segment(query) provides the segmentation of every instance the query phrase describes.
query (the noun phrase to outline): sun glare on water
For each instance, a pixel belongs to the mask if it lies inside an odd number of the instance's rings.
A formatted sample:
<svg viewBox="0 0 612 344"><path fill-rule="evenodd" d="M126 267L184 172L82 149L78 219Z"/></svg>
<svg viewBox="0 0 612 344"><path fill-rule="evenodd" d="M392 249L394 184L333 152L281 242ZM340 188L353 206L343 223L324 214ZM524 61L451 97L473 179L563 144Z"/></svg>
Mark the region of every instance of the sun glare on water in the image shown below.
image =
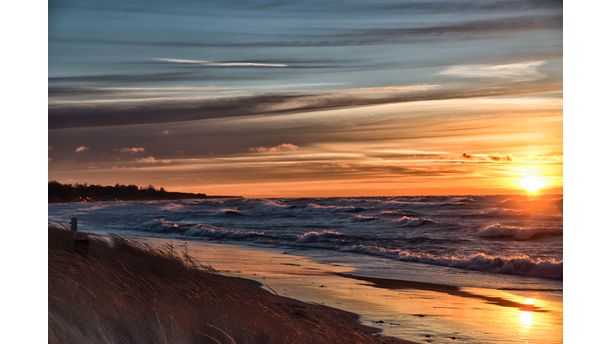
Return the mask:
<svg viewBox="0 0 612 344"><path fill-rule="evenodd" d="M537 192L547 185L546 181L540 176L534 175L528 175L530 176L525 176L520 179L517 184L523 189L529 192L530 193L535 193Z"/></svg>

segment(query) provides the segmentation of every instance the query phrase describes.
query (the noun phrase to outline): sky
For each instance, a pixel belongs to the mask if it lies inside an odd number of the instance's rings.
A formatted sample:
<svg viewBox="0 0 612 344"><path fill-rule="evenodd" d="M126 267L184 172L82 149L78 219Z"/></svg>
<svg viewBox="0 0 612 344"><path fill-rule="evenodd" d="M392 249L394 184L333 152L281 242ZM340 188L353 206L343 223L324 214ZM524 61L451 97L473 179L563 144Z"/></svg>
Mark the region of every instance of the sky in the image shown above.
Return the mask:
<svg viewBox="0 0 612 344"><path fill-rule="evenodd" d="M562 192L563 135L562 131L562 1L550 0L447 0L263 1L49 0L49 179L68 183L156 185L170 190L263 197L484 194L526 193L524 182L536 180L543 192Z"/></svg>

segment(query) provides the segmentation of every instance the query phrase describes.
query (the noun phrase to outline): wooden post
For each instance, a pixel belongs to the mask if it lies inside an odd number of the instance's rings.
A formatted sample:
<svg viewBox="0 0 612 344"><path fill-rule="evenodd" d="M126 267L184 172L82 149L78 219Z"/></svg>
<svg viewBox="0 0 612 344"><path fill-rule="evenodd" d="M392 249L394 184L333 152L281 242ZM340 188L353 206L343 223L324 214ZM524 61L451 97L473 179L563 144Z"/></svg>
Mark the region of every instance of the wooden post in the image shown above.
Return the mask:
<svg viewBox="0 0 612 344"><path fill-rule="evenodd" d="M74 251L75 247L75 243L77 235L77 232L78 222L77 218L73 216L71 219L70 223L71 227L70 236L70 250L73 251Z"/></svg>

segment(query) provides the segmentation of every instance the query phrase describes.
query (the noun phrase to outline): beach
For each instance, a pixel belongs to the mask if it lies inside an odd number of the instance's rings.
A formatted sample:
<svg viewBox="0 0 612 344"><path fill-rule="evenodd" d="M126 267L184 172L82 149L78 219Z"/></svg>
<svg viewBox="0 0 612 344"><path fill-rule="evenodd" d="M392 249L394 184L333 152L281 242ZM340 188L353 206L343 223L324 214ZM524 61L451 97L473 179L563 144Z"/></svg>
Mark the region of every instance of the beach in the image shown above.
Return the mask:
<svg viewBox="0 0 612 344"><path fill-rule="evenodd" d="M221 275L210 267L201 266L186 256L182 256L168 247L156 249L117 237L109 238L90 237L87 250L74 252L68 249L68 231L49 227L49 343L151 343L317 343L406 343L398 339L378 336L379 330L359 324L356 314L313 303L307 303L281 296L265 290L255 281Z"/></svg>
<svg viewBox="0 0 612 344"><path fill-rule="evenodd" d="M202 264L214 266L221 274L251 279L261 282L263 288L277 294L309 302L326 305L359 314L361 323L381 329L383 334L421 343L562 343L562 284L534 279L522 278L522 283L517 283L509 276L495 277L454 272L421 264L416 264L388 274L395 267L384 259L372 258L370 262L364 264L363 257L355 256L341 262L322 252L315 258L300 255L299 250L277 250L268 248L162 239L149 239L142 238L138 240L153 246L172 245L176 250L187 251ZM352 259L360 261L361 268L357 268Z"/></svg>

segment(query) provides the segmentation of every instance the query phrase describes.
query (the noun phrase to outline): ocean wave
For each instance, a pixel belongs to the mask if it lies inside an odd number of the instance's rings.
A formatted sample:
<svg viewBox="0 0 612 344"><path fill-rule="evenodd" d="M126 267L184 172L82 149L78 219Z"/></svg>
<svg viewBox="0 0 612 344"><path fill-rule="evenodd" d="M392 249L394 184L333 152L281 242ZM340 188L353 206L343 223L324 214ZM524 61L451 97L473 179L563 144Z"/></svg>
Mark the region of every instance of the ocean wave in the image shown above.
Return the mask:
<svg viewBox="0 0 612 344"><path fill-rule="evenodd" d="M382 217L391 217L404 216L415 217L419 217L421 214L417 212L404 210L402 209L398 209L394 210L382 210L377 212L377 216L378 215Z"/></svg>
<svg viewBox="0 0 612 344"><path fill-rule="evenodd" d="M157 218L159 219L154 219L153 222L152 226L148 226L148 230L155 232L172 232L177 230L181 227L180 226L179 224L173 221L168 220L164 218Z"/></svg>
<svg viewBox="0 0 612 344"><path fill-rule="evenodd" d="M247 240L258 239L266 237L265 233L258 231L243 231L224 228L208 224L198 224L191 228L186 229L182 234L186 236L197 237L204 237L214 239L243 240Z"/></svg>
<svg viewBox="0 0 612 344"><path fill-rule="evenodd" d="M203 223L199 224L187 223L179 224L162 218L158 220L159 226L155 226L149 231L161 233L170 233L174 235L222 240L247 241L275 245L286 245L290 246L301 247L305 244L320 243L332 243L344 238L344 234L333 230L309 231L302 233L282 233L274 234L261 231L243 230L222 227ZM333 248L335 244L331 244L322 248Z"/></svg>
<svg viewBox="0 0 612 344"><path fill-rule="evenodd" d="M433 197L428 197L415 197L410 199L409 204L413 204L433 206L439 206L462 205L466 205L470 203L474 202L474 199L469 197L456 196L450 197L443 196Z"/></svg>
<svg viewBox="0 0 612 344"><path fill-rule="evenodd" d="M373 221L377 220L378 218L377 216L373 216L358 214L357 214L353 216L353 219L356 221L366 222Z"/></svg>
<svg viewBox="0 0 612 344"><path fill-rule="evenodd" d="M287 205L280 201L271 199L259 199L260 205L261 205L274 208L292 208L292 206Z"/></svg>
<svg viewBox="0 0 612 344"><path fill-rule="evenodd" d="M76 209L75 213L76 212L79 213L95 211L105 209L109 207L109 204L96 204L94 205Z"/></svg>
<svg viewBox="0 0 612 344"><path fill-rule="evenodd" d="M175 211L184 208L184 205L175 203L168 203L168 204L161 206L160 209L166 211Z"/></svg>
<svg viewBox="0 0 612 344"><path fill-rule="evenodd" d="M331 209L346 208L343 206L336 206L328 205L330 206L314 203L309 203L306 205L310 208L317 209Z"/></svg>
<svg viewBox="0 0 612 344"><path fill-rule="evenodd" d="M478 212L478 215L484 216L499 217L511 217L524 216L526 213L526 211L521 209L520 210L516 209L506 208L501 207L498 207L494 208L489 208L482 210Z"/></svg>
<svg viewBox="0 0 612 344"><path fill-rule="evenodd" d="M400 226L405 227L419 227L425 225L434 223L433 221L428 219L415 217L405 216L403 216L400 218L392 220L394 222L399 224Z"/></svg>
<svg viewBox="0 0 612 344"><path fill-rule="evenodd" d="M436 255L428 253L414 252L403 249L390 249L379 246L375 247L363 245L355 245L357 246L344 247L339 250L344 251L378 256L404 261L413 262L478 271L494 273L526 276L563 280L563 260L532 258L526 255L505 257L488 255L484 253L479 253L464 257L458 256L450 256Z"/></svg>
<svg viewBox="0 0 612 344"><path fill-rule="evenodd" d="M515 209L503 207L495 207L493 208L487 208L472 214L478 216L496 218L527 218L543 220L558 220L562 219L562 213L558 214L552 213L544 213L531 211L527 209Z"/></svg>
<svg viewBox="0 0 612 344"><path fill-rule="evenodd" d="M557 228L535 227L534 228L510 226L502 225L498 223L486 226L476 233L479 237L488 238L512 238L518 240L530 240L546 236L563 235L563 228Z"/></svg>
<svg viewBox="0 0 612 344"><path fill-rule="evenodd" d="M294 241L297 243L307 243L320 242L324 242L336 239L339 239L343 237L342 233L335 231L327 230L322 231L311 231L300 234L297 235Z"/></svg>
<svg viewBox="0 0 612 344"><path fill-rule="evenodd" d="M333 205L323 205L315 203L310 203L306 206L312 209L328 209L332 212L344 212L355 213L365 211L366 209L362 207L354 206L348 205L350 206L340 205L337 206Z"/></svg>
<svg viewBox="0 0 612 344"><path fill-rule="evenodd" d="M233 215L235 216L240 215L244 215L236 208L222 208L218 211L226 215Z"/></svg>
<svg viewBox="0 0 612 344"><path fill-rule="evenodd" d="M452 197L446 202L453 203L471 203L475 201L475 199L470 197L465 197L455 196L457 197Z"/></svg>

